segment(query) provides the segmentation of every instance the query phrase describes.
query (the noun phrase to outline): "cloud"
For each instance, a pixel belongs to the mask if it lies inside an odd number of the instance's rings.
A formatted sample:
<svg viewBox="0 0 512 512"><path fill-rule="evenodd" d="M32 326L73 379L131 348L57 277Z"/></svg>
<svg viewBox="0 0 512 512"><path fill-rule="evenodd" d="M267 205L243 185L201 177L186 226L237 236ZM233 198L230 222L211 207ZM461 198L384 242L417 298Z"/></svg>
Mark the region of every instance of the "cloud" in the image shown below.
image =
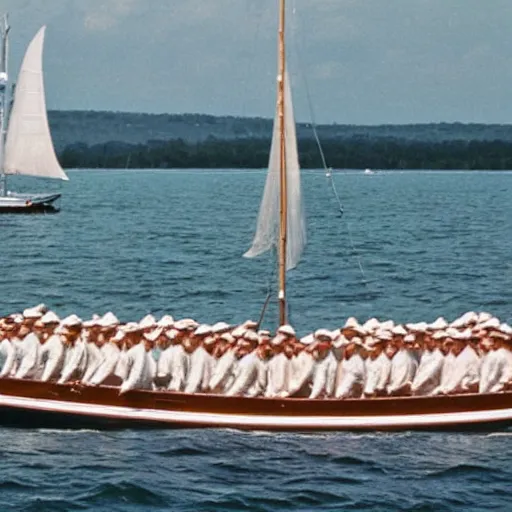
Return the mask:
<svg viewBox="0 0 512 512"><path fill-rule="evenodd" d="M138 0L87 0L87 9L84 13L84 28L89 31L96 32L100 31L105 31L121 23L123 19L132 14L142 3Z"/></svg>

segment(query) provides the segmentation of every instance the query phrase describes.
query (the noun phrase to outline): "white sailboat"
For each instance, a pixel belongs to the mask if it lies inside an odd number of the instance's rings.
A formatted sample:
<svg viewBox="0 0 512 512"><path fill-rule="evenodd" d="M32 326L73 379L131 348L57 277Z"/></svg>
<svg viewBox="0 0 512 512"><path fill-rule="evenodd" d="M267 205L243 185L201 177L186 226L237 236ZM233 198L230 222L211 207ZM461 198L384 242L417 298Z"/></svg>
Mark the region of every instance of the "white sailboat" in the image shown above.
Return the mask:
<svg viewBox="0 0 512 512"><path fill-rule="evenodd" d="M2 50L0 64L0 212L23 213L46 211L56 211L55 202L61 197L60 193L44 194L18 194L7 190L7 175L19 175L58 179L68 181L68 177L58 162L53 145L47 117L42 65L42 59L45 30L44 25L38 32L27 48L20 70L10 113L8 111L8 44L9 26L6 15L2 21L1 31L2 41Z"/></svg>

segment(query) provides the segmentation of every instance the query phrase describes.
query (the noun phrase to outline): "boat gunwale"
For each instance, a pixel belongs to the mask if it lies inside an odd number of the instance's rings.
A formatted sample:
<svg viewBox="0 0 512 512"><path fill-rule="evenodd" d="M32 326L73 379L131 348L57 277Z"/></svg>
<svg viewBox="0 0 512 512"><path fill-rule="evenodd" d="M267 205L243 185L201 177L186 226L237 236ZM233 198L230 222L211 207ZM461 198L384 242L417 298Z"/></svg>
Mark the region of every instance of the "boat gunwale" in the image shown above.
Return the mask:
<svg viewBox="0 0 512 512"><path fill-rule="evenodd" d="M180 392L133 390L123 395L119 395L119 388L108 386L95 387L70 384L45 383L38 381L11 379L0 379L0 396L5 396L83 404L164 411L191 412L205 412L215 414L248 414L252 416L266 416L270 415L288 417L306 416L313 417L346 417L350 416L373 417L396 415L458 413L476 411L488 411L512 408L512 390L501 393L414 397L382 397L367 399L325 399L246 397L233 397L211 394L188 394Z"/></svg>

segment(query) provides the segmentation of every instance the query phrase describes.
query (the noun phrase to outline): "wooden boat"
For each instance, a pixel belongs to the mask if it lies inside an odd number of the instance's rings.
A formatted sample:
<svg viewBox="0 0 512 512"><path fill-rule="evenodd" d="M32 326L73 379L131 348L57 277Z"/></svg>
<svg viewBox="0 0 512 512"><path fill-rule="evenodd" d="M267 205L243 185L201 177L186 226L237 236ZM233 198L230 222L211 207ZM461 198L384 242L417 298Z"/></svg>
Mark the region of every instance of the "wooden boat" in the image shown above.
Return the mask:
<svg viewBox="0 0 512 512"><path fill-rule="evenodd" d="M472 394L452 396L335 400L281 399L230 397L218 395L190 394L155 391L132 391L120 396L118 388L102 386L94 387L45 383L27 380L1 379L0 384L0 423L4 426L39 428L174 428L178 427L300 431L323 430L409 430L494 428L512 425L512 392L489 394Z"/></svg>
<svg viewBox="0 0 512 512"><path fill-rule="evenodd" d="M339 400L327 399L313 400L297 398L273 399L178 393L162 391L132 391L120 396L118 388L107 386L92 387L80 385L48 383L26 380L0 379L0 424L30 427L93 428L143 427L148 428L207 427L267 430L378 430L471 428L484 427L495 428L512 424L512 391L495 394L471 394L452 396L388 398ZM285 1L280 0L278 97L276 118L268 174L255 237L251 248L244 256L252 257L278 246L279 284L278 293L280 326L287 322L286 271L296 266L305 243L305 224L301 206L300 179L291 93L284 57L284 35Z"/></svg>
<svg viewBox="0 0 512 512"><path fill-rule="evenodd" d="M41 28L28 47L21 67L10 113L8 107L9 82L8 77L8 37L10 28L5 16L0 29L2 40L0 59L0 213L26 213L57 212L56 202L60 197L61 193L35 194L18 194L7 190L7 175L19 175L68 180L56 157L48 124L42 69L42 57L45 27Z"/></svg>

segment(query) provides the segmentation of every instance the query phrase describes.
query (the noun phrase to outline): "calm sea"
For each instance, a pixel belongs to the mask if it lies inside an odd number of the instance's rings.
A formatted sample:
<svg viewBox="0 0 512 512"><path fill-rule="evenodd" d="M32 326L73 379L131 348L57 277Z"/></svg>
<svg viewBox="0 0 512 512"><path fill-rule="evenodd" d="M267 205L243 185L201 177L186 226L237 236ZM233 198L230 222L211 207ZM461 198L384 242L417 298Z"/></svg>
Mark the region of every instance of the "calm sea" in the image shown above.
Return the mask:
<svg viewBox="0 0 512 512"><path fill-rule="evenodd" d="M244 433L234 431L72 432L0 430L0 510L134 510L400 510L423 511L511 510L512 504L512 432L464 433L337 434L319 435ZM247 260L240 257L250 244L265 178L265 172L200 171L71 171L71 181L63 187L62 213L51 216L0 216L0 316L43 301L62 315L75 312L84 318L111 310L125 321L138 319L149 312L196 318L203 322L257 320L269 288L276 289L272 258ZM351 314L363 321L372 316L400 322L430 320L442 315L449 319L469 310L487 310L512 323L512 173L396 172L366 176L359 172L337 173L334 178L344 207L343 218L323 172L305 172L303 179L310 241L300 267L289 275L290 317L301 334L320 327L335 328ZM276 314L272 304L265 320L272 327ZM23 189L28 183L19 178L16 182Z"/></svg>

